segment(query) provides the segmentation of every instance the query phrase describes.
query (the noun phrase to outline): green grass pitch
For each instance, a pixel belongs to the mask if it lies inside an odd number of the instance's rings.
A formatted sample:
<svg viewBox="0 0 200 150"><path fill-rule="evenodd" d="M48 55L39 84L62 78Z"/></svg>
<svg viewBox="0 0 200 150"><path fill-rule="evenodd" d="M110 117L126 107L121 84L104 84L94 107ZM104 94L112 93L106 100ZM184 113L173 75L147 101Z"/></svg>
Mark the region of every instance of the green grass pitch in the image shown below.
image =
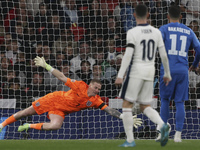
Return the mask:
<svg viewBox="0 0 200 150"><path fill-rule="evenodd" d="M136 147L132 148L117 147L121 144L126 140L0 140L0 150L118 150L127 149L142 150L195 150L200 149L200 140L185 140L184 139L182 143L174 143L173 140L169 140L169 141L165 147L161 147L159 142L158 143L153 140L136 140Z"/></svg>

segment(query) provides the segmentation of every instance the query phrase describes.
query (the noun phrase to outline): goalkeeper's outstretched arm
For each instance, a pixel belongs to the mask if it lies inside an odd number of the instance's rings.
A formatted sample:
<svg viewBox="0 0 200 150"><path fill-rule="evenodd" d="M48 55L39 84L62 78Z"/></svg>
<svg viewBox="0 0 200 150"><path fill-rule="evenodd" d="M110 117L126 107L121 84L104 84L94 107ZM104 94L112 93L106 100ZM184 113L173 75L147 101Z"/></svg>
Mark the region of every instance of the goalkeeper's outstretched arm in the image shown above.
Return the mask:
<svg viewBox="0 0 200 150"><path fill-rule="evenodd" d="M43 57L41 59L38 55L34 60L36 66L40 66L51 72L53 75L63 82L66 83L67 79L67 78L63 73L58 70L53 68L53 67L46 63L46 62Z"/></svg>
<svg viewBox="0 0 200 150"><path fill-rule="evenodd" d="M119 112L119 111L108 106L103 110L106 112L111 115L120 119L123 119L123 114ZM139 128L137 127L141 126L142 122L142 119L141 118L137 118L137 115L134 115L133 118L133 125L135 128Z"/></svg>

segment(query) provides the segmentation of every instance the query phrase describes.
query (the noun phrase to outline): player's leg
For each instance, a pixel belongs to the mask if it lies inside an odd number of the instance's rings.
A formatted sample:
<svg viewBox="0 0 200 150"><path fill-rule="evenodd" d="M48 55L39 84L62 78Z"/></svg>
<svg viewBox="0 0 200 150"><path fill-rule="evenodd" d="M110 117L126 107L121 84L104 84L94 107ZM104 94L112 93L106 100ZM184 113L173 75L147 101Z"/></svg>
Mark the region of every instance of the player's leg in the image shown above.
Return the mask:
<svg viewBox="0 0 200 150"><path fill-rule="evenodd" d="M162 98L164 99L162 99L161 97L161 102L160 115L162 119L164 122L165 123L166 123L170 126L170 130L169 133L171 131L171 127L169 123L167 121L169 117L170 113L169 110L169 105L170 101L167 99ZM158 124L157 127L158 136L155 140L156 142L160 142L161 136L160 130L160 126Z"/></svg>
<svg viewBox="0 0 200 150"><path fill-rule="evenodd" d="M34 106L31 106L14 114L8 118L2 123L0 125L0 133L4 127L10 124L15 122L20 119L24 117L29 116L36 114L36 112L33 107Z"/></svg>
<svg viewBox="0 0 200 150"><path fill-rule="evenodd" d="M42 123L31 124L27 124L27 123L21 126L19 126L18 130L19 132L30 129L43 130L56 130L60 129L62 125L64 120L63 116L62 116L55 114L49 114L49 116L50 122Z"/></svg>
<svg viewBox="0 0 200 150"><path fill-rule="evenodd" d="M170 115L170 109L169 108L170 100L162 98L161 99L161 104L160 115L162 119L166 124L168 120Z"/></svg>
<svg viewBox="0 0 200 150"><path fill-rule="evenodd" d="M63 116L62 116L55 114L51 114L49 115L50 121L49 123L44 123L43 126L43 130L56 130L60 129L62 125L64 120Z"/></svg>
<svg viewBox="0 0 200 150"><path fill-rule="evenodd" d="M161 145L164 146L167 144L168 138L168 125L164 123L160 116L158 112L150 106L151 102L152 102L153 88L153 82L151 81L145 81L139 95L138 100L140 104L141 110L149 119L160 127L161 127L160 131L164 133L161 134Z"/></svg>
<svg viewBox="0 0 200 150"><path fill-rule="evenodd" d="M132 111L133 103L129 102L130 101L123 100L122 108L123 116L123 124L127 139L125 143L124 144L126 143L126 146L129 142L130 143L134 142L133 127ZM122 144L121 146L123 146Z"/></svg>
<svg viewBox="0 0 200 150"><path fill-rule="evenodd" d="M176 108L176 116L175 114L176 122L176 130L174 138L174 142L182 142L181 137L181 133L183 128L185 116L184 102L175 102Z"/></svg>
<svg viewBox="0 0 200 150"><path fill-rule="evenodd" d="M169 82L168 86L166 86L163 80L163 74L161 74L159 87L160 89L161 105L160 111L160 115L163 121L169 125L170 129L169 130L169 134L171 130L171 127L169 123L167 123L168 117L169 119L170 112L169 105L170 101L171 100L169 99L174 97L174 90L176 86L176 75L175 77L172 73L171 75L173 79L173 80ZM154 139L158 142L160 142L161 136L160 127L161 126L157 125L157 129L158 135L156 139Z"/></svg>
<svg viewBox="0 0 200 150"><path fill-rule="evenodd" d="M184 123L185 115L184 100L185 101L189 99L188 92L189 94L188 86L189 88L188 74L180 74L182 75L177 75L177 77L178 83L176 88L174 102L175 102L176 110L176 117L175 115L176 121L176 132L174 138L174 142L182 142L181 138L181 134L183 127Z"/></svg>
<svg viewBox="0 0 200 150"><path fill-rule="evenodd" d="M137 99L138 94L140 91L140 89L142 86L143 81L141 80L130 78L129 77L129 81L127 85L126 80L125 81L122 88L120 92L120 97L124 99L123 102L122 108L123 116L123 124L124 128L127 138L126 142L119 146L126 147L134 147L135 145L133 131L133 124L132 113L133 101ZM133 83L135 84L132 84Z"/></svg>
<svg viewBox="0 0 200 150"><path fill-rule="evenodd" d="M51 94L48 94L35 101L32 104L33 109L34 107L35 113L37 113L39 115L44 113L46 112L50 112L48 113L51 114L56 114L60 112L56 110L55 107L54 102L57 98L57 96L53 93L49 93ZM32 128L38 130L42 130L43 128L44 123L39 123L35 124L25 124L21 126L19 126L18 131L20 132L25 130L29 130L27 129ZM49 122L48 125L50 124L51 126L54 122L55 118L53 117L51 118L53 119L49 118L51 120L53 120ZM64 114L62 111L61 114L62 115L64 116ZM46 128L45 128L44 130L50 130ZM52 110L52 113L49 113L51 112ZM58 122L59 124L59 121ZM53 130L53 127L52 128Z"/></svg>

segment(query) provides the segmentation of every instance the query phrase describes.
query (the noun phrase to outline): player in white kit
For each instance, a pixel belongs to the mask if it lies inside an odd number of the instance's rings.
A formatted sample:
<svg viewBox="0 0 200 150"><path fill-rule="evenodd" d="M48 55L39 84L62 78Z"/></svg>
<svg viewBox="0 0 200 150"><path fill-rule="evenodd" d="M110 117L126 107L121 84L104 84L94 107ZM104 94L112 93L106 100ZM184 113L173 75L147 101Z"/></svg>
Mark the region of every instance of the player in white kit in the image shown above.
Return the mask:
<svg viewBox="0 0 200 150"><path fill-rule="evenodd" d="M132 114L132 108L134 102L139 102L141 111L153 122L161 127L161 132L162 136L161 141L161 146L166 146L168 139L168 134L169 126L163 122L157 111L153 109L150 105L152 100L153 90L153 83L155 71L154 63L155 59L155 54L158 49L162 62L164 66L165 74L163 78L167 86L171 78L167 56L161 33L160 31L147 23L147 18L149 14L148 9L145 5L137 5L134 14L137 22L137 26L131 29L127 33L127 45L126 49L119 72L118 71L118 76L115 82L116 85L122 85L122 87L119 95L123 100L122 109L124 117L123 118L123 122L124 128L127 138L124 144L119 146L126 147L134 147L135 145L133 133L133 122L131 118Z"/></svg>

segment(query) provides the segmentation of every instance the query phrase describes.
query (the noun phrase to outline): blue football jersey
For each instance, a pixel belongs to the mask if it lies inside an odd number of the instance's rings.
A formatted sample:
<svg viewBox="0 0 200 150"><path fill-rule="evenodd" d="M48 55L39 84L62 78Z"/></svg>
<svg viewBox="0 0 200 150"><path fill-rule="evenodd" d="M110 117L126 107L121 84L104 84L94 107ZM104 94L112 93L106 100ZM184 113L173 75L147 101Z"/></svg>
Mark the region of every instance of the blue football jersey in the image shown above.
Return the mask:
<svg viewBox="0 0 200 150"><path fill-rule="evenodd" d="M175 73L179 74L188 73L188 67L189 69L188 62L188 51L190 46L191 46L195 49L197 57L195 55L195 61L193 62L193 66L197 67L198 66L200 49L200 43L197 38L194 32L188 27L183 24L179 23L175 22L177 23L171 23L164 25L160 27L160 30L162 34L169 61L169 64L171 73ZM163 65L162 64L161 67L161 75L164 71Z"/></svg>

